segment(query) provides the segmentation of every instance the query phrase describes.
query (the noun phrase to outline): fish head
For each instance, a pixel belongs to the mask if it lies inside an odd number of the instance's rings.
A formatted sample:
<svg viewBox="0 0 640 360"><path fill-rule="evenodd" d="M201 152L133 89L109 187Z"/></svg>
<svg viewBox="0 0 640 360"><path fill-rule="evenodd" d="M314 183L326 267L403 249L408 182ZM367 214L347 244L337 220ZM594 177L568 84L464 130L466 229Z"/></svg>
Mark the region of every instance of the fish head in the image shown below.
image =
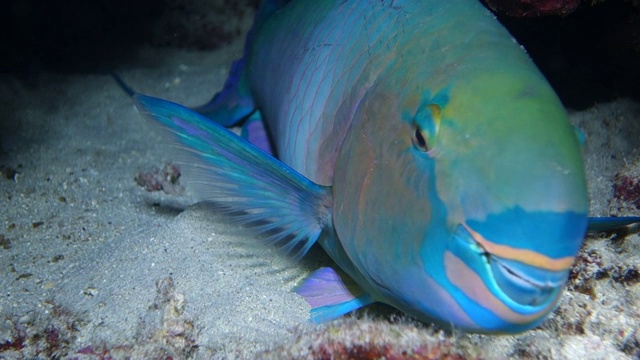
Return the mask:
<svg viewBox="0 0 640 360"><path fill-rule="evenodd" d="M501 333L521 332L536 326L553 310L561 294L586 231L588 203L581 150L574 130L560 101L541 75L534 71L530 76L515 77L500 73L484 74L420 91L415 95L399 96L389 91L389 84L372 85L360 103L339 154L334 175L334 226L344 249L375 297L419 318L474 332Z"/></svg>

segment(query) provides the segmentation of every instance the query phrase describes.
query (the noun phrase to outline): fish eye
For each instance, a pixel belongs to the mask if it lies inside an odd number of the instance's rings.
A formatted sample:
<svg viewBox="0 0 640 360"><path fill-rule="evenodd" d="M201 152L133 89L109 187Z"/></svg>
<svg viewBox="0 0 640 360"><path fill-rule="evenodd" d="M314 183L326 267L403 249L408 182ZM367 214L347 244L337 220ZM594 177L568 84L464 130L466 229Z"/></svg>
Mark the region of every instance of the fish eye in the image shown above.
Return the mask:
<svg viewBox="0 0 640 360"><path fill-rule="evenodd" d="M420 107L413 118L412 133L412 142L414 147L421 152L429 152L435 147L435 139L439 129L441 118L441 106L431 103Z"/></svg>
<svg viewBox="0 0 640 360"><path fill-rule="evenodd" d="M422 130L415 124L414 123L413 130L412 142L415 148L419 150L424 152L428 152L430 149L429 145L427 143L426 137Z"/></svg>

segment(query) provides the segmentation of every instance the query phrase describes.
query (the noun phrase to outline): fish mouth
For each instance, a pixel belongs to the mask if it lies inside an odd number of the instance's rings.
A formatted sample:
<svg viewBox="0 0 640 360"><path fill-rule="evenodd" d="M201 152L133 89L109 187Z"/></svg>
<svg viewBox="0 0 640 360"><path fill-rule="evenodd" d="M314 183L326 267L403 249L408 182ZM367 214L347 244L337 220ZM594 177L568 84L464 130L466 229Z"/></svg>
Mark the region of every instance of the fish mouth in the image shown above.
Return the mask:
<svg viewBox="0 0 640 360"><path fill-rule="evenodd" d="M543 269L511 260L506 259L493 255L489 255L489 261L493 277L499 287L510 299L523 306L543 306L547 304L555 298L559 290L564 284L568 276L569 270L561 271L554 271Z"/></svg>
<svg viewBox="0 0 640 360"><path fill-rule="evenodd" d="M481 276L489 287L502 293L500 299L505 297L521 306L530 307L539 307L546 306L557 298L558 293L567 280L570 268L562 269L547 269L515 260L489 252L483 244L474 238L475 233L463 224L459 224L454 231L454 241L466 244L467 251L471 250L478 257L484 259L485 276ZM504 255L508 255L508 251L504 251Z"/></svg>

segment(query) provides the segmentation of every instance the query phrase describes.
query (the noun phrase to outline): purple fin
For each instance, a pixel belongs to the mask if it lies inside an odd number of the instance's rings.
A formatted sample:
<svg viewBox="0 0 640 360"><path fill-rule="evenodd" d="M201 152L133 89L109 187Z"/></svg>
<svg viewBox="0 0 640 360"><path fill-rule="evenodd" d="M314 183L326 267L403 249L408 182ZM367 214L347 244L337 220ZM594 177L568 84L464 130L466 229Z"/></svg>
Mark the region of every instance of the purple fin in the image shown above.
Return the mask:
<svg viewBox="0 0 640 360"><path fill-rule="evenodd" d="M339 317L347 313L373 302L372 297L366 293L350 278L346 275L337 273L333 268L325 267L317 270L304 280L303 283L296 288L296 293L304 297L312 308L311 313L311 321L318 323L328 321Z"/></svg>
<svg viewBox="0 0 640 360"><path fill-rule="evenodd" d="M273 156L275 154L272 148L268 133L265 127L261 116L259 111L255 111L245 122L242 128L242 137L248 141L255 146L259 148L265 152Z"/></svg>

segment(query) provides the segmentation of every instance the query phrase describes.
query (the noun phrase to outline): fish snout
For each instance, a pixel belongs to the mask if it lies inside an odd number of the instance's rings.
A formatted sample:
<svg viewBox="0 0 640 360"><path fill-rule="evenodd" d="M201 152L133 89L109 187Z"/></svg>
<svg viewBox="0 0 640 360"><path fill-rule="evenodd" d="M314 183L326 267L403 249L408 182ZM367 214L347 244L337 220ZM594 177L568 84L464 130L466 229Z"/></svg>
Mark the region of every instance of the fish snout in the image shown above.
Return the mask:
<svg viewBox="0 0 640 360"><path fill-rule="evenodd" d="M489 254L489 261L492 275L499 289L512 300L521 305L534 307L539 306L543 306L554 300L558 293L565 283L569 273L569 269L557 271L545 269Z"/></svg>
<svg viewBox="0 0 640 360"><path fill-rule="evenodd" d="M511 329L529 328L535 324L553 309L567 280L573 258L551 259L530 249L519 249L491 242L465 224L455 225L445 258L446 275L451 284L463 293L466 299L472 300L473 306L479 306L492 315L481 319L484 321L494 321L494 330L512 332ZM478 313L479 309L469 308L467 314ZM464 304L467 300L459 299L459 303Z"/></svg>

